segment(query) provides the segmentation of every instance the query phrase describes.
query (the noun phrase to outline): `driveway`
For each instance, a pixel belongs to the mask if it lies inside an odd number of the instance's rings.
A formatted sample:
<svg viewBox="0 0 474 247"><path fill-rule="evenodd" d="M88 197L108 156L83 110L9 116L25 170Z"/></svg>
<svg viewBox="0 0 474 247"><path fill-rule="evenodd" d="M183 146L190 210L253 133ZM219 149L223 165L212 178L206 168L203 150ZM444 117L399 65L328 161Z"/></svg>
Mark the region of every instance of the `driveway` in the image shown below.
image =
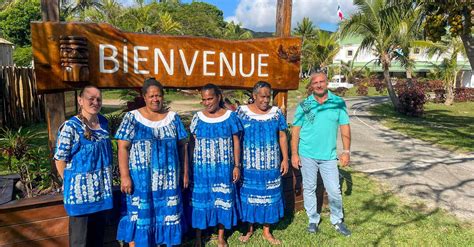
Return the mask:
<svg viewBox="0 0 474 247"><path fill-rule="evenodd" d="M358 171L366 173L388 185L396 192L418 201L422 201L430 207L437 207L447 210L463 220L474 221L474 153L464 154L457 153L439 148L430 143L408 137L397 132L389 130L380 124L376 117L369 115L368 108L374 104L388 101L387 97L365 97L363 98L350 98L346 100L351 118L352 140L352 168Z"/></svg>

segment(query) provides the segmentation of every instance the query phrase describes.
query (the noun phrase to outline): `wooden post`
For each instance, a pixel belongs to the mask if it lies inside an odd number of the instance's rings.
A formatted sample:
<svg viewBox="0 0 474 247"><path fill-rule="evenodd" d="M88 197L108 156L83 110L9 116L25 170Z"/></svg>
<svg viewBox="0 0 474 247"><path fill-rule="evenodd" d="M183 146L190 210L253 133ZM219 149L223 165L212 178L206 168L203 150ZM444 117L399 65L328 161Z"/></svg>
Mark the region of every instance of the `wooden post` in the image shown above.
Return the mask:
<svg viewBox="0 0 474 247"><path fill-rule="evenodd" d="M276 21L276 37L291 37L291 24L292 4L292 0L278 0L277 6ZM278 91L274 90L273 99L274 104L281 108L286 117L287 109L287 105L288 91L286 90L282 91Z"/></svg>
<svg viewBox="0 0 474 247"><path fill-rule="evenodd" d="M48 143L50 150L50 157L52 157L54 150L56 141L56 137L57 131L60 126L65 120L65 104L64 95L63 91L58 93L49 93L44 95L45 101L45 106L46 118L48 130ZM43 21L59 21L59 0L41 0L41 4L42 18ZM56 171L54 161L52 161L52 170ZM54 171L53 174L57 174Z"/></svg>

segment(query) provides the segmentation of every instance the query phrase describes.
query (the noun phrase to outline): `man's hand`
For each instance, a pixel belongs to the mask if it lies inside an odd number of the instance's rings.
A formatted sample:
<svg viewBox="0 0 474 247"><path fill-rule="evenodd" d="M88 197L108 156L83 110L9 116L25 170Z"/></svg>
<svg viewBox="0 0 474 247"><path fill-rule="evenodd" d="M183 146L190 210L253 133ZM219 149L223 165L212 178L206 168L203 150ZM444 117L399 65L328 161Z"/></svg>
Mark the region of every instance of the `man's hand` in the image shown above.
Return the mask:
<svg viewBox="0 0 474 247"><path fill-rule="evenodd" d="M349 165L350 159L350 153L346 152L343 152L339 157L339 162L343 168L344 167L345 167Z"/></svg>
<svg viewBox="0 0 474 247"><path fill-rule="evenodd" d="M292 167L298 170L299 170L299 167L300 169L301 164L300 160L299 155L296 154L292 154L291 160L292 164Z"/></svg>
<svg viewBox="0 0 474 247"><path fill-rule="evenodd" d="M283 175L287 174L289 166L288 161L289 160L283 159L280 166L280 171L282 176L285 176Z"/></svg>

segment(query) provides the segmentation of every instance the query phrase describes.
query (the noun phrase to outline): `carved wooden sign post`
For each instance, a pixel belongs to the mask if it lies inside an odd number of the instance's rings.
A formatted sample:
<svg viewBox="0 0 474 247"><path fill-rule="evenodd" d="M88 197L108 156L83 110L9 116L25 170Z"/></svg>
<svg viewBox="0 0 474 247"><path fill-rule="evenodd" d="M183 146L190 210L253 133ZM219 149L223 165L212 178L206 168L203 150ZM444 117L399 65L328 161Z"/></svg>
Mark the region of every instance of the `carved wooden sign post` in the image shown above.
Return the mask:
<svg viewBox="0 0 474 247"><path fill-rule="evenodd" d="M95 85L102 88L119 88L140 87L146 77L154 77L166 87L183 88L196 88L208 83L213 83L224 88L251 88L257 81L262 80L270 82L273 88L279 90L298 89L301 42L299 38L286 37L233 41L198 37L176 36L168 36L123 32L107 24L83 23L33 22L32 26L33 51L38 89L41 92L64 91L79 87L86 83Z"/></svg>

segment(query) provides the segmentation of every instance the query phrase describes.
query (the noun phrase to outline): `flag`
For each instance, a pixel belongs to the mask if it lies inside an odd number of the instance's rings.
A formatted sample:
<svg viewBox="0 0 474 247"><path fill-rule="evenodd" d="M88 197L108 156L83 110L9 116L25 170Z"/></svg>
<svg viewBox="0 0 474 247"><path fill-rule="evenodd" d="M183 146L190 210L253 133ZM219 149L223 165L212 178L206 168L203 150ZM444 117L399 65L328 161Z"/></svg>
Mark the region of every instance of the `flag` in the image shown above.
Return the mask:
<svg viewBox="0 0 474 247"><path fill-rule="evenodd" d="M338 5L337 12L338 17L339 15L340 20L343 20L344 18L343 12L342 11L340 7L340 5Z"/></svg>

